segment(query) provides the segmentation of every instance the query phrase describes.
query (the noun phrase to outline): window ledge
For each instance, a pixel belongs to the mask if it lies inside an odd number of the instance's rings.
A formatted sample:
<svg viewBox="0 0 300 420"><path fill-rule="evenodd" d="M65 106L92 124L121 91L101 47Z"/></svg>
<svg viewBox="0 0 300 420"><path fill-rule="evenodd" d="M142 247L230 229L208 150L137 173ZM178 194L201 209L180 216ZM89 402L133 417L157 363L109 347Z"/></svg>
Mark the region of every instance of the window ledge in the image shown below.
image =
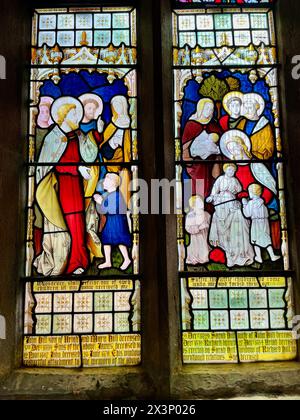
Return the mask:
<svg viewBox="0 0 300 420"><path fill-rule="evenodd" d="M183 366L181 370L174 375L171 387L172 398L177 399L230 398L230 397L262 394L263 395L291 395L300 394L300 362L277 362L275 363L263 363L232 365L189 365Z"/></svg>
<svg viewBox="0 0 300 420"><path fill-rule="evenodd" d="M142 368L133 368L125 367L123 368L87 369L76 370L72 369L53 369L49 368L43 369L20 369L16 370L8 376L0 378L0 400L7 399L81 399L85 400L104 399L142 399L154 397L154 386L150 378Z"/></svg>
<svg viewBox="0 0 300 420"><path fill-rule="evenodd" d="M18 369L8 376L0 378L0 399L62 399L77 400L152 399L157 399L156 386L142 367L128 368L87 369L81 370L57 369ZM173 374L170 385L171 393L169 397L175 400L190 399L216 399L252 396L252 398L260 396L268 397L300 395L300 362L281 362L277 363L267 363L236 365L184 365L181 370Z"/></svg>

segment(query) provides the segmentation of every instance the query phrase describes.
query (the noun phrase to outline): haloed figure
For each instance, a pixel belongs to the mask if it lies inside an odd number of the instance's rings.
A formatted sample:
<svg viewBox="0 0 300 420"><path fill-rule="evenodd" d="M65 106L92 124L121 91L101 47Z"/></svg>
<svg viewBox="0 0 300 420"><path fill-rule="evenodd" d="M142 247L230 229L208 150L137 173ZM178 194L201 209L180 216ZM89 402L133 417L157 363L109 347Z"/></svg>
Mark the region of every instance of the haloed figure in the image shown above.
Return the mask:
<svg viewBox="0 0 300 420"><path fill-rule="evenodd" d="M83 179L90 180L89 168L77 165L83 160L80 153L78 133L76 131L83 114L82 106L79 101L71 97L63 97L56 100L52 107L52 117L57 124L45 139L39 158L39 163L45 163L49 162L49 166L38 166L37 171L37 181L38 185L36 194L37 202L43 214L44 222L43 252L36 258L35 263L38 272L44 275L81 274L87 269L89 261L85 238L85 209L83 183Z"/></svg>
<svg viewBox="0 0 300 420"><path fill-rule="evenodd" d="M101 164L103 161L99 148L103 140L103 133L104 123L102 119L103 106L103 102L100 96L92 93L87 93L80 96L79 99L83 106L84 111L83 118L80 124L80 132L79 139L81 156L85 162L91 164L98 163L89 167L90 174L91 178L88 182L84 182L85 205L87 240L87 245L89 250L91 263L96 258L103 258L101 243L99 236L99 229L100 219L96 211L95 204L92 197L96 190L99 179L102 179L106 173L106 167Z"/></svg>
<svg viewBox="0 0 300 420"><path fill-rule="evenodd" d="M250 242L250 226L249 222L242 213L241 204L237 198L239 193L243 190L239 181L236 177L237 166L230 163L223 166L224 174L217 179L213 187L211 194L207 199L207 203L212 203L215 207L215 211L213 215L210 231L209 240L212 246L219 247L225 251L228 267L232 267L236 265L241 266L247 266L253 264L254 252Z"/></svg>
<svg viewBox="0 0 300 420"><path fill-rule="evenodd" d="M250 137L252 146L252 154L259 159L266 160L270 159L273 156L275 148L275 136L269 120L263 115L266 106L264 100L261 95L253 93L244 95L244 114L248 120L245 129L246 134Z"/></svg>
<svg viewBox="0 0 300 420"><path fill-rule="evenodd" d="M84 109L84 113L82 121L80 125L80 130L85 134L92 132L95 136L95 131L99 134L103 133L104 123L101 117L103 110L103 101L98 95L90 93L82 95L78 98L82 104ZM100 138L97 136L96 140L99 142Z"/></svg>
<svg viewBox="0 0 300 420"><path fill-rule="evenodd" d="M122 180L120 190L125 201L128 204L130 200L130 174L128 168L122 168L122 163L127 163L131 161L131 121L129 113L129 104L127 98L121 95L118 95L112 98L111 103L112 120L111 121L104 131L103 137L103 141L100 146L100 153L105 163L107 163L107 172L116 173L119 175ZM101 193L102 189L96 189ZM110 162L114 165L109 165Z"/></svg>
<svg viewBox="0 0 300 420"><path fill-rule="evenodd" d="M247 119L242 115L242 111L244 96L241 92L234 91L228 93L223 99L223 107L227 114L220 119L220 124L223 130L226 131L230 129L238 129L243 130L245 126Z"/></svg>

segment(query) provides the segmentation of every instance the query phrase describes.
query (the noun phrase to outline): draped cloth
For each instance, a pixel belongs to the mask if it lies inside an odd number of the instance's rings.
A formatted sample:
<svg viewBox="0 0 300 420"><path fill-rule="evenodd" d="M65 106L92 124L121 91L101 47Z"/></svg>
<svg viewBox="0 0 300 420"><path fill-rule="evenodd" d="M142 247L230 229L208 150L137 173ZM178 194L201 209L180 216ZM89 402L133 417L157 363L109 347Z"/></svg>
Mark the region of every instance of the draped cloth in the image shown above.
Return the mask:
<svg viewBox="0 0 300 420"><path fill-rule="evenodd" d="M58 188L58 181L55 173L51 171L43 179L38 186L36 194L36 200L41 210L43 217L43 228L42 251L37 257L34 262L37 272L45 276L56 276L61 274L66 270L71 243L71 239L69 235L57 194Z"/></svg>
<svg viewBox="0 0 300 420"><path fill-rule="evenodd" d="M65 135L57 125L45 139L38 162L50 164L38 167L36 175L37 186L36 195L36 202L43 216L43 233L42 252L35 258L34 265L39 273L46 276L53 276L72 273L79 268L87 269L89 263L89 259L86 241L86 226L85 213L90 205L93 192L98 180L98 170L92 167L90 180L83 182L78 165L83 159L82 155L88 156L92 159L92 149L96 159L98 151L98 145L94 144L91 138L87 139L78 132L73 132Z"/></svg>
<svg viewBox="0 0 300 420"><path fill-rule="evenodd" d="M245 131L249 136L251 140L252 146L252 154L258 158L262 160L266 160L270 159L273 155L275 150L275 137L270 122L263 115L257 123L248 122L245 127Z"/></svg>
<svg viewBox="0 0 300 420"><path fill-rule="evenodd" d="M90 167L91 180L83 180L85 203L86 225L87 239L86 237L87 244L90 254L90 259L92 262L94 258L102 258L103 256L100 238L98 233L100 220L92 197L96 190L96 189L100 175L100 169L98 155L99 143L101 143L102 137L96 130L91 130L87 133L81 133L80 138L80 145L81 147L80 152L85 163L91 163L96 161L99 165Z"/></svg>
<svg viewBox="0 0 300 420"><path fill-rule="evenodd" d="M250 222L243 216L241 205L236 196L242 191L242 187L239 181L234 177L230 178L224 175L217 179L212 190L213 203L215 207L215 211L212 218L212 222L210 228L209 240L212 246L221 248L226 253L227 267L242 266L246 266L251 265L254 261L254 251L250 243Z"/></svg>
<svg viewBox="0 0 300 420"><path fill-rule="evenodd" d="M131 162L131 133L129 128L120 129L114 123L110 123L104 132L104 138L103 142L100 147L100 152L102 155L104 162L108 163L107 171L112 173L116 173L121 177L121 182L120 191L128 207L130 200L130 171L126 168L122 167L122 163L127 163ZM110 154L107 153L108 143L114 136L116 132L121 130L123 131L123 143L122 147L117 147L114 151L112 148ZM115 163L110 166L109 163ZM119 163L121 165L114 165Z"/></svg>
<svg viewBox="0 0 300 420"><path fill-rule="evenodd" d="M214 181L213 172L214 164L199 164L187 163L187 171L192 181L192 194L198 194L202 196L208 196L212 187ZM206 125L194 120L189 120L186 125L183 134L182 138L183 150L183 159L188 161L189 155L189 149L194 139L195 139L205 130L209 134L215 133L221 135L222 131L220 127L216 122L212 121L207 124ZM202 180L202 185L198 182Z"/></svg>

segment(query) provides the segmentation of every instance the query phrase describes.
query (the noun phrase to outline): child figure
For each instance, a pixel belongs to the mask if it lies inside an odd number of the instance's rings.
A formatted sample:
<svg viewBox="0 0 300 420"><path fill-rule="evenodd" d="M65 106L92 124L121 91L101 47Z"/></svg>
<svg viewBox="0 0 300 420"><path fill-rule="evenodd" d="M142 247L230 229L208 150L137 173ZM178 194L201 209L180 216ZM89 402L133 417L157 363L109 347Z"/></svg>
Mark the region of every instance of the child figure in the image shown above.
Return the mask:
<svg viewBox="0 0 300 420"><path fill-rule="evenodd" d="M100 236L102 244L104 248L105 262L99 265L97 269L107 269L112 267L111 251L113 246L118 246L123 257L124 261L120 268L123 272L130 266L131 260L129 256L128 250L132 245L132 241L127 216L127 207L121 193L120 193L119 188L121 184L121 180L119 175L115 173L107 173L103 182L103 188L106 192L102 195L96 194L93 196L96 203L97 212L101 215L106 215L106 222Z"/></svg>
<svg viewBox="0 0 300 420"><path fill-rule="evenodd" d="M269 213L264 201L261 197L263 190L259 184L251 184L248 189L250 200L243 198L243 212L246 217L252 220L250 232L251 242L255 250L255 260L259 263L263 263L261 249L267 249L271 259L274 263L282 257L275 255L272 244L269 221Z"/></svg>
<svg viewBox="0 0 300 420"><path fill-rule="evenodd" d="M189 202L190 210L186 217L186 221L185 226L186 230L190 235L190 244L187 250L187 258L186 263L190 265L204 264L209 262L209 256L210 248L208 244L208 233L210 222L211 217L209 213L204 210L204 201L200 196L196 195L190 198Z"/></svg>

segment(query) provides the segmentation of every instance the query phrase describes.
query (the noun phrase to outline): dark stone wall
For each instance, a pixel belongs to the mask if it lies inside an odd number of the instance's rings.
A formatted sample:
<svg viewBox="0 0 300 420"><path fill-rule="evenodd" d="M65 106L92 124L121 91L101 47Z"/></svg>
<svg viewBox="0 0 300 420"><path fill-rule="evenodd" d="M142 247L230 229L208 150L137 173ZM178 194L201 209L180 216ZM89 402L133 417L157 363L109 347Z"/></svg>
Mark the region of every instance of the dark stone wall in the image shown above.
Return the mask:
<svg viewBox="0 0 300 420"><path fill-rule="evenodd" d="M27 36L27 46L25 40L25 34L28 27L28 19L26 23L22 2L15 0L2 0L1 5L1 14L0 19L1 37L0 54L6 58L7 80L0 80L0 122L1 126L0 143L0 236L1 240L0 263L1 268L0 275L0 314L5 316L7 325L7 340L0 340L0 371L6 371L12 368L15 362L16 334L17 288L19 284L19 267L21 263L20 257L22 253L19 240L20 226L20 175L23 170L22 159L22 154L25 141L25 118L24 110L27 98L24 80L24 73L26 58L29 49L30 41Z"/></svg>
<svg viewBox="0 0 300 420"><path fill-rule="evenodd" d="M277 17L279 37L279 58L282 64L282 68L280 80L281 84L282 102L283 143L285 154L287 158L286 173L287 199L287 206L289 221L290 251L291 255L292 267L296 270L295 287L295 298L297 310L297 314L300 314L300 188L300 171L299 167L300 157L300 104L299 100L300 96L300 80L293 79L292 72L294 67L293 58L300 55L300 2L296 0L279 0Z"/></svg>

